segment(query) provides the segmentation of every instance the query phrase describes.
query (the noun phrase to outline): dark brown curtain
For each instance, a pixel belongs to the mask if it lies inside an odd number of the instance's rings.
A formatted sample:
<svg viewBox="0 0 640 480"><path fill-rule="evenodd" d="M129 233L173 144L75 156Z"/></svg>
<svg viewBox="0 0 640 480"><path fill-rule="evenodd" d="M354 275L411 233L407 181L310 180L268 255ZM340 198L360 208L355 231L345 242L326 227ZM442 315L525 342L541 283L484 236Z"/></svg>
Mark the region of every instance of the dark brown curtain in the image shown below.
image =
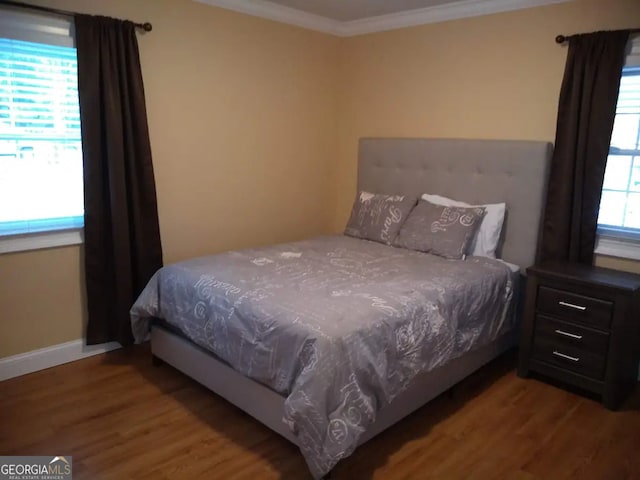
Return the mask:
<svg viewBox="0 0 640 480"><path fill-rule="evenodd" d="M153 273L162 266L162 253L158 220L156 194L146 113L145 99L136 33L133 23L104 17L77 15L75 20L78 66L78 79L84 165L85 241L85 263L88 310L87 345L116 340L125 346L133 341L130 325L129 309Z"/></svg>
<svg viewBox="0 0 640 480"><path fill-rule="evenodd" d="M570 37L568 55L560 94L554 155L552 161L543 228L540 261L559 260L592 264L601 192L615 114L616 105L629 31L623 30L574 35Z"/></svg>

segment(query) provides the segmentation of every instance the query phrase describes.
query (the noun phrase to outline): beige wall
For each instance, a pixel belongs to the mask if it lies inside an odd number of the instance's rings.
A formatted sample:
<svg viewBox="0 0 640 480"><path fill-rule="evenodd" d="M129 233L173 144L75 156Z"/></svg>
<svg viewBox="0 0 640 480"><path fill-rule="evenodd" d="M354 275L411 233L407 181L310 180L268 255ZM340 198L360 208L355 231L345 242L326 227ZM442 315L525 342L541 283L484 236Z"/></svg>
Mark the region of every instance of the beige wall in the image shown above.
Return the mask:
<svg viewBox="0 0 640 480"><path fill-rule="evenodd" d="M154 31L139 37L158 194L160 221L165 263L227 249L299 239L328 231L334 215L329 187L331 162L335 149L337 48L340 41L334 37L223 10L187 0L60 0L40 3L90 13L97 13L153 23ZM82 337L85 319L81 267L81 248L73 247L0 256L0 358Z"/></svg>
<svg viewBox="0 0 640 480"><path fill-rule="evenodd" d="M188 0L59 0L46 3L65 8L153 22L154 32L139 37L159 198L160 219L166 263L209 252L294 239L343 228L355 191L357 139L363 136L402 136L554 140L557 101L567 49L554 43L555 34L638 26L640 3L636 0L576 0L571 3L398 30L345 39L339 39L202 5ZM76 247L0 256L0 357L79 338L84 323L80 252ZM601 257L597 263L639 271L640 263L617 261Z"/></svg>
<svg viewBox="0 0 640 480"><path fill-rule="evenodd" d="M0 255L0 357L24 352L81 338L83 331L83 319L86 317L80 251L76 246L56 249Z"/></svg>

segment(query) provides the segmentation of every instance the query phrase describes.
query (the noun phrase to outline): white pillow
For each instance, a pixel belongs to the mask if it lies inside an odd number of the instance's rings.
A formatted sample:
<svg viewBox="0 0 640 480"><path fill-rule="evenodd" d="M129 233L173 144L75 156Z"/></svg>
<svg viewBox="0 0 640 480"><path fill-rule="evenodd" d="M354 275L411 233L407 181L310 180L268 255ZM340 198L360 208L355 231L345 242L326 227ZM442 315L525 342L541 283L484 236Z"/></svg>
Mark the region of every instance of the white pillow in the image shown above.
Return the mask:
<svg viewBox="0 0 640 480"><path fill-rule="evenodd" d="M496 251L500 238L506 210L506 203L474 205L437 195L427 194L423 194L421 198L437 205L464 207L473 207L480 206L485 208L486 213L473 241L469 249L470 255L496 258Z"/></svg>

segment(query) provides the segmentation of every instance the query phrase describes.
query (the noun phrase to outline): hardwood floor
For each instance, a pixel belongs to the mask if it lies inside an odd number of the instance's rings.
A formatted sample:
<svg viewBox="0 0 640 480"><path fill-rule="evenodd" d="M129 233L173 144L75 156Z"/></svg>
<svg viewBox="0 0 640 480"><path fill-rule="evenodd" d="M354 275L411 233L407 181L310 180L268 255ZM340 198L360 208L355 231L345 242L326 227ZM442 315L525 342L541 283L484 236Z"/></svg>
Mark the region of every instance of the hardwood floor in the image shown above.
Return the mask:
<svg viewBox="0 0 640 480"><path fill-rule="evenodd" d="M169 366L153 367L147 347L137 347L105 354L0 383L0 454L45 455L73 455L74 479L220 479L229 480L310 479L305 463L297 448L233 406ZM515 356L507 354L462 382L451 395L443 395L359 449L335 468L332 480L401 479L640 479L640 391L618 412L608 412L595 401L534 380L522 380L515 375Z"/></svg>

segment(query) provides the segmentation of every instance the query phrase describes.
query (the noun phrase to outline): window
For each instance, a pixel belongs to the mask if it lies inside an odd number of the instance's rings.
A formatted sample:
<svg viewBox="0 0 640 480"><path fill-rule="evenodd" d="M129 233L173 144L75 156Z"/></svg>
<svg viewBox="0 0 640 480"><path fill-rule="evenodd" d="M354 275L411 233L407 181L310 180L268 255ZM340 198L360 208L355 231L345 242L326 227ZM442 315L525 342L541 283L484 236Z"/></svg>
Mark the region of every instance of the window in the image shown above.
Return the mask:
<svg viewBox="0 0 640 480"><path fill-rule="evenodd" d="M620 85L616 114L602 192L598 222L598 230L599 236L596 253L640 259L640 37L636 37L632 40L630 53L627 58Z"/></svg>
<svg viewBox="0 0 640 480"><path fill-rule="evenodd" d="M76 229L83 227L83 193L81 140L77 82L77 62L70 22L34 14L2 10L0 22L0 238L4 241L7 237L47 231Z"/></svg>
<svg viewBox="0 0 640 480"><path fill-rule="evenodd" d="M600 226L640 232L640 68L629 68L624 71L621 82L614 126L606 169L598 221Z"/></svg>

